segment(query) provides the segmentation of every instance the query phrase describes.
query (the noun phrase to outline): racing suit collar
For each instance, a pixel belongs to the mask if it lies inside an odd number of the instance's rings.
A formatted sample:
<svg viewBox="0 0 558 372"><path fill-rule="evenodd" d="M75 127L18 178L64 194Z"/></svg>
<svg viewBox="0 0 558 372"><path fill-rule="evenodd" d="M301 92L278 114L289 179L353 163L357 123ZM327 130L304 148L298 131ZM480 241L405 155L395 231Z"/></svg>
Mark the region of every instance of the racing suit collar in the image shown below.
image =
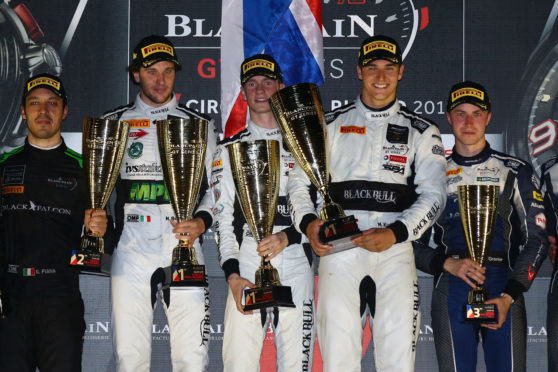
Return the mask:
<svg viewBox="0 0 558 372"><path fill-rule="evenodd" d="M487 160L491 153L491 147L487 141L485 148L478 154L474 156L470 157L465 157L458 154L454 146L452 154L452 158L456 163L460 165L467 166L481 163Z"/></svg>
<svg viewBox="0 0 558 372"><path fill-rule="evenodd" d="M396 99L389 105L379 110L374 109L367 106L363 103L360 95L356 101L356 106L359 111L365 116L367 120L375 120L386 119L399 111L400 107L399 101Z"/></svg>
<svg viewBox="0 0 558 372"><path fill-rule="evenodd" d="M29 142L27 136L25 139L25 143L24 145L27 151L30 151L30 153L42 154L46 155L48 153L46 152L59 153L63 153L66 149L67 148L63 138L61 138L61 142L57 145L49 148L43 148L33 145Z"/></svg>
<svg viewBox="0 0 558 372"><path fill-rule="evenodd" d="M252 120L248 120L247 126L249 131L252 133L255 133L259 135L259 137L265 138L272 137L280 137L281 135L279 127L273 128L264 128L259 126L254 122Z"/></svg>
<svg viewBox="0 0 558 372"><path fill-rule="evenodd" d="M178 105L177 101L176 96L173 91L172 99L169 102L162 106L157 107L153 107L145 103L140 97L139 92L136 97L135 104L138 109L144 112L149 116L154 116L152 115L160 114L165 112L169 112Z"/></svg>

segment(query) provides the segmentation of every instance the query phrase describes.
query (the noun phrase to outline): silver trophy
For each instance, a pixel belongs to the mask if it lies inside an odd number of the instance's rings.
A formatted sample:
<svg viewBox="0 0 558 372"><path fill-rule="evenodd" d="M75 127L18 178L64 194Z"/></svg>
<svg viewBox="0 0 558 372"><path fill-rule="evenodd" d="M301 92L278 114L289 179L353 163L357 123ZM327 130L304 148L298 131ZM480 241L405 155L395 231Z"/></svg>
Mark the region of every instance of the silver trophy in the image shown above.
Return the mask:
<svg viewBox="0 0 558 372"><path fill-rule="evenodd" d="M499 186L491 185L462 185L458 187L458 200L461 219L465 235L467 245L471 258L481 266L484 264L486 252L488 251L492 241L494 227L499 193ZM497 323L497 317L495 304L485 304L484 302L489 299L489 293L482 285L478 285L469 291L466 307L466 311L465 320L482 323Z"/></svg>
<svg viewBox="0 0 558 372"><path fill-rule="evenodd" d="M255 140L257 141L238 142L227 146L235 188L246 221L254 238L258 244L268 235L272 233L277 204L280 183L279 142L274 140ZM245 301L244 311L274 306L295 307L290 287L281 285L277 270L262 257L260 266L256 272L256 288L248 289L244 291Z"/></svg>
<svg viewBox="0 0 558 372"><path fill-rule="evenodd" d="M172 118L174 119L155 121L157 128L158 145L164 179L176 220L181 222L192 218L203 176L207 143L207 136L208 124L207 120L195 118ZM190 241L186 238L181 239L173 251L172 257L170 286L208 286L205 271L205 266L198 263L195 249Z"/></svg>
<svg viewBox="0 0 558 372"><path fill-rule="evenodd" d="M121 121L93 118L84 118L82 132L82 147L84 168L89 189L90 203L92 209L103 209L107 203L118 177L130 128L129 123ZM85 272L106 274L110 273L111 256L104 253L104 240L94 232L88 230L82 237L80 249L73 250L69 265Z"/></svg>
<svg viewBox="0 0 558 372"><path fill-rule="evenodd" d="M355 247L350 238L361 233L353 216L346 216L341 206L332 200L329 190L329 167L326 124L325 123L322 104L317 85L310 83L301 83L279 90L270 99L270 104L286 144L300 166L321 194L323 201L323 206L320 212L321 219L325 221L320 230L319 237L322 243L332 244L333 248L330 254Z"/></svg>

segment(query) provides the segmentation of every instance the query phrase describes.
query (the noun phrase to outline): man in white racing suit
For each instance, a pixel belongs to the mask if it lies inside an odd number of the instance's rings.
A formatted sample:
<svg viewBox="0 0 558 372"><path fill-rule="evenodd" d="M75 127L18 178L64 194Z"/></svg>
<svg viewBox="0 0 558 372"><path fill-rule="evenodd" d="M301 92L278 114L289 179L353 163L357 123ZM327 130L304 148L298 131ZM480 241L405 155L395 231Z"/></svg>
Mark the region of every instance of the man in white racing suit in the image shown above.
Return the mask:
<svg viewBox="0 0 558 372"><path fill-rule="evenodd" d="M288 174L295 164L294 158L282 142L282 138L268 101L270 96L284 86L282 82L282 74L276 61L269 55L259 54L246 59L241 66L242 97L248 104L250 118L245 129L237 134L222 141L217 148L214 158L211 181L215 197L214 211L221 265L229 286L224 322L223 361L225 371L259 371L260 358L264 339L270 323L274 330L278 371L311 371L314 339L314 280L311 249L308 243L301 244L301 235L292 225L286 194ZM241 141L251 141L261 139L276 140L280 142L280 183L278 203L274 223L273 233L257 244L250 231L236 197L233 177L231 171L227 145ZM253 311L244 311L242 302L243 290L247 287L255 287L255 273L261 262L262 255L277 269L282 286L291 286L295 308L275 307Z"/></svg>
<svg viewBox="0 0 558 372"><path fill-rule="evenodd" d="M414 371L415 351L420 327L419 292L411 242L420 237L437 218L445 203L445 167L444 152L438 127L401 106L396 98L396 89L404 70L401 51L396 41L386 36L374 36L363 41L360 50L357 71L362 87L361 95L353 103L326 114L331 198L342 206L347 215L354 215L362 233L351 240L357 247L327 256L332 247L319 241L318 232L323 221L318 218L309 193L309 180L297 164L289 179L288 191L293 210L295 226L307 235L315 252L320 256L317 309L317 333L325 371L361 371L363 327L367 314L371 314L376 371Z"/></svg>
<svg viewBox="0 0 558 372"><path fill-rule="evenodd" d="M173 90L176 72L180 67L172 43L164 37L152 35L141 40L135 47L131 65L129 69L133 81L140 86L140 92L134 102L106 113L104 118L129 121L131 128L116 190L117 194L115 212L116 228L119 239L117 247L114 252L111 273L113 340L116 353L116 363L119 371L150 371L153 307L156 300L152 291L151 277L157 268L170 266L173 248L178 244L178 238L186 236L193 241L199 263L204 264L204 257L198 237L212 224L212 197L208 197L197 207L192 220L176 223L163 178L154 121L177 117L210 119L178 103ZM206 287L174 287L163 292L162 298L169 325L172 368L176 371L205 371L208 367L209 321L209 293ZM200 195L209 190L207 179L211 168L211 155L215 149L217 139L212 120L209 124L204 178L200 191Z"/></svg>

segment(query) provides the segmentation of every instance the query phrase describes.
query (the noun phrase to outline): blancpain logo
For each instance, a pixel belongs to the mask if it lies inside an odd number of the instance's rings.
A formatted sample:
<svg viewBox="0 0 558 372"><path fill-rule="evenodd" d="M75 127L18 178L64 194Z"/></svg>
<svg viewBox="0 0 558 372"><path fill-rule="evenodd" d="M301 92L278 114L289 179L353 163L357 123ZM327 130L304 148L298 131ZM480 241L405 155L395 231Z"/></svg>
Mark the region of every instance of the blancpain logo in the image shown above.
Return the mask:
<svg viewBox="0 0 558 372"><path fill-rule="evenodd" d="M77 183L76 179L72 178L64 179L61 177L57 177L59 178L49 178L48 177L47 182L55 186L56 187L70 190L74 190L76 188L77 184Z"/></svg>
<svg viewBox="0 0 558 372"><path fill-rule="evenodd" d="M71 209L62 208L50 206L45 206L37 204L32 201L29 201L28 204L13 204L3 205L2 208L3 211L26 210L26 211L37 212L52 213L66 215L71 215L72 212Z"/></svg>

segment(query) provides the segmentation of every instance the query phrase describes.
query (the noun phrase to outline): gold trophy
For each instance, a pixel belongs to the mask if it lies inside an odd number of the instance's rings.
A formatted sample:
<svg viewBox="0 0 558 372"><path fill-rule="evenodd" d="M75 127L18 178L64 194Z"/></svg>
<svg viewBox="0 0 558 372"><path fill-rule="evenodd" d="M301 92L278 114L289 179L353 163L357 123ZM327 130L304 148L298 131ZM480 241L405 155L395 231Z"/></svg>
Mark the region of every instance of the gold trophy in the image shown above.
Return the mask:
<svg viewBox="0 0 558 372"><path fill-rule="evenodd" d="M458 198L460 215L470 256L475 262L482 266L485 261L485 256L492 242L493 230L495 222L499 191L499 187L492 185L462 185L458 187ZM466 305L466 311L465 320L482 323L497 323L497 317L495 304L485 304L484 302L489 299L489 292L481 285L477 285L476 288L471 289L468 294L468 302Z"/></svg>
<svg viewBox="0 0 558 372"><path fill-rule="evenodd" d="M277 206L280 181L279 148L279 142L274 140L255 140L257 141L238 142L227 146L236 192L245 218L254 238L258 244L268 235L272 233ZM246 311L274 306L295 307L290 287L281 285L277 270L262 256L260 266L255 274L256 288L248 289L244 291Z"/></svg>
<svg viewBox="0 0 558 372"><path fill-rule="evenodd" d="M361 233L353 216L346 216L341 206L332 200L329 190L329 167L326 124L325 123L322 104L317 85L310 83L300 83L282 89L274 94L270 99L271 108L277 121L285 142L300 166L320 193L323 200L323 205L320 215L325 222L321 227L319 234L320 241L334 246L330 254L355 247L350 238Z"/></svg>
<svg viewBox="0 0 558 372"><path fill-rule="evenodd" d="M104 209L118 177L130 128L129 123L112 120L92 118L84 118L82 131L83 135L82 140L83 163L89 190L91 209ZM80 249L72 251L70 266L77 268L85 272L106 274L110 273L111 256L104 253L104 240L91 231L87 231L82 237Z"/></svg>
<svg viewBox="0 0 558 372"><path fill-rule="evenodd" d="M205 119L189 118L172 118L174 119L155 121L157 128L158 145L164 179L177 222L191 219L197 201L203 175L207 142L208 123ZM198 263L195 249L190 241L186 238L181 239L173 251L172 257L170 285L179 287L188 286L194 286L199 287L208 285L205 272L205 266Z"/></svg>

